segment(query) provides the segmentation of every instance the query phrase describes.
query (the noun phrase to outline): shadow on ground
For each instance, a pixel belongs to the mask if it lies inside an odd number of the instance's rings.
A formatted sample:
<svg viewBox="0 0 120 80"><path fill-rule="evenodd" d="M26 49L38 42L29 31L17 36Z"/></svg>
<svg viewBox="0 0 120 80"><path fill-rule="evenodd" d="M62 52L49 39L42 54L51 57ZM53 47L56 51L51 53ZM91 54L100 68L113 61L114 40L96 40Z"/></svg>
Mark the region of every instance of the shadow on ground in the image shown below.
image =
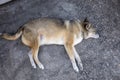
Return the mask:
<svg viewBox="0 0 120 80"><path fill-rule="evenodd" d="M63 46L58 46L54 45L50 46L42 46L40 49L39 53L39 58L44 65L45 66L45 70L40 70L39 68L35 69L32 68L27 54L29 50L28 48L23 45L19 39L16 41L9 41L1 39L0 40L0 80L120 80L120 25L120 1L118 0L65 0L14 0L14 1L1 6L0 7L0 32L2 32L15 33L19 27L30 20L40 17L52 17L66 19L74 19L78 18L78 19L82 20L86 17L93 23L97 30L100 35L100 39L92 39L84 40L83 42L76 46L78 52L81 57L84 66L84 70L79 72L80 73L75 73L73 69L69 59L65 51Z"/></svg>

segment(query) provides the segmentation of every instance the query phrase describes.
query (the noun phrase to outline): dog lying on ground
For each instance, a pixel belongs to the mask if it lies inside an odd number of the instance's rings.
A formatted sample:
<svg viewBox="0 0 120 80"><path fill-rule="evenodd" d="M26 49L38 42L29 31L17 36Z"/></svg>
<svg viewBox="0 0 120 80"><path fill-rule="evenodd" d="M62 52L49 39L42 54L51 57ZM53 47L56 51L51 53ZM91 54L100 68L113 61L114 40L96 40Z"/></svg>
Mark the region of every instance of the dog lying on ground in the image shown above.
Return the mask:
<svg viewBox="0 0 120 80"><path fill-rule="evenodd" d="M0 33L0 37L1 37L8 40L15 40L19 38L20 36L22 37L22 41L26 46L30 47L31 51L28 54L28 55L30 59L31 65L34 67L32 68L36 68L36 64L40 67L38 68L44 69L44 68L43 64L39 61L38 56L39 47L43 45L52 45L50 44L64 45L64 46L69 57L71 61L73 68L76 72L79 72L79 68L78 67L79 66L82 71L83 69L83 65L81 61L80 57L75 48L75 44L76 45L82 41L83 39L94 38L98 38L99 36L96 32L96 31L93 27L91 23L86 19L85 20L81 22L78 20L64 20L48 18L38 18L40 19L36 19L29 22L24 25L18 30L16 34L12 35L5 33ZM77 67L77 62L78 64L78 66Z"/></svg>

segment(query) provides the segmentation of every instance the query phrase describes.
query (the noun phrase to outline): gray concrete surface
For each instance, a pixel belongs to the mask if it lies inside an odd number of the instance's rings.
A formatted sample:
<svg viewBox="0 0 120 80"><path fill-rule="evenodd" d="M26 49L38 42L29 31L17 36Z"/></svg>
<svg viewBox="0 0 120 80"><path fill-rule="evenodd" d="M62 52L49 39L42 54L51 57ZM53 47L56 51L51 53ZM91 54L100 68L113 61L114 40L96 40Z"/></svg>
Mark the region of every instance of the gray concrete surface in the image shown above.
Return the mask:
<svg viewBox="0 0 120 80"><path fill-rule="evenodd" d="M32 68L27 54L29 50L29 48L28 48L21 43L20 38L16 41L9 41L2 39L0 39L0 80L120 80L120 0L14 0L14 1L4 5L0 6L0 32L2 32L15 33L20 26L21 26L28 21L39 17L52 17L66 19L74 19L79 18L77 19L83 20L86 16L91 21L96 28L99 34L100 34L100 38L98 39L92 39L84 40L83 42L76 46L78 52L81 57L84 66L84 70L79 72L80 73L75 73L68 57L63 46L58 46L54 45L50 46L42 46L40 49L39 54L39 58L44 65L45 66L45 70L40 70L39 68L35 69Z"/></svg>

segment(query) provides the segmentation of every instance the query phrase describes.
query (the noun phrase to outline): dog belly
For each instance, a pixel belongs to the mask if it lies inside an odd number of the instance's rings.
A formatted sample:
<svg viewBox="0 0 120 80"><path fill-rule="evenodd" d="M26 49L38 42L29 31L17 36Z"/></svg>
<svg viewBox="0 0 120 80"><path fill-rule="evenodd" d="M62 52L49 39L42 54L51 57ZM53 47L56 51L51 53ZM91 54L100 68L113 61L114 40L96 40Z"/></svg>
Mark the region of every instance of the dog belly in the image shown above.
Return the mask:
<svg viewBox="0 0 120 80"><path fill-rule="evenodd" d="M42 37L44 38L40 39L40 44L43 45L48 45L52 44L63 45L64 43L64 39L62 38L50 38Z"/></svg>

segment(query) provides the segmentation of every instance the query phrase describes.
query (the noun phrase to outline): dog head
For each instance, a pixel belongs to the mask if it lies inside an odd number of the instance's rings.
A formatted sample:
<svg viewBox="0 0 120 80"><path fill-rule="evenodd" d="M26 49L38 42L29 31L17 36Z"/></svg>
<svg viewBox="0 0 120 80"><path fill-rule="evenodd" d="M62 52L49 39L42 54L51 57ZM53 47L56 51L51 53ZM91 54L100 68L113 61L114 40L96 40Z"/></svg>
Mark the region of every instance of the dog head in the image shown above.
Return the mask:
<svg viewBox="0 0 120 80"><path fill-rule="evenodd" d="M87 18L83 21L84 34L84 38L86 39L91 38L99 38L99 34L97 34L95 29L91 23L90 24Z"/></svg>

